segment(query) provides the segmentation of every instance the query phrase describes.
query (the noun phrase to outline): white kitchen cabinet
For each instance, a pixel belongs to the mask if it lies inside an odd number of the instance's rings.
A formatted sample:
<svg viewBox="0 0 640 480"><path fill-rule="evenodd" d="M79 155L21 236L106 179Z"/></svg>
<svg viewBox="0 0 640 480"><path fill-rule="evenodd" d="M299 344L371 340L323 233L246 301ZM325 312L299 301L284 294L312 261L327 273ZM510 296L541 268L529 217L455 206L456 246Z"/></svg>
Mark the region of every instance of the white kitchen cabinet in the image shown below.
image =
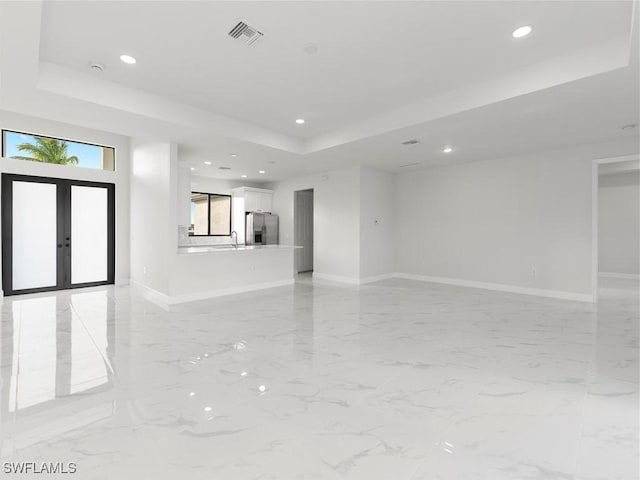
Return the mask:
<svg viewBox="0 0 640 480"><path fill-rule="evenodd" d="M257 196L251 192L247 192L245 191L243 195L242 195L244 199L244 206L245 212L257 211Z"/></svg>
<svg viewBox="0 0 640 480"><path fill-rule="evenodd" d="M273 192L271 190L261 189L250 187L239 187L232 190L233 197L240 197L244 199L244 212L267 212L272 213L272 196Z"/></svg>
<svg viewBox="0 0 640 480"><path fill-rule="evenodd" d="M256 193L257 199L257 211L262 212L267 212L271 213L272 209L272 193L258 192Z"/></svg>

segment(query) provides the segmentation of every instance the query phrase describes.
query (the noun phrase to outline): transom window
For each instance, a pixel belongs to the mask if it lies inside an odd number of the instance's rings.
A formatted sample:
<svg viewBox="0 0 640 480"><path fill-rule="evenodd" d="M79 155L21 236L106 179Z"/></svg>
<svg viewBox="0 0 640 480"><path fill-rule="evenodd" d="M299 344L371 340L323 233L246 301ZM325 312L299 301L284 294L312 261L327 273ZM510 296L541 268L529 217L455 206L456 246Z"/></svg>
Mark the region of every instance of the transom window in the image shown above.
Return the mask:
<svg viewBox="0 0 640 480"><path fill-rule="evenodd" d="M115 148L45 136L9 130L2 130L2 157L45 163L115 171Z"/></svg>
<svg viewBox="0 0 640 480"><path fill-rule="evenodd" d="M227 236L231 234L231 195L214 194L198 192L191 192L191 220L189 230L189 235L194 236Z"/></svg>

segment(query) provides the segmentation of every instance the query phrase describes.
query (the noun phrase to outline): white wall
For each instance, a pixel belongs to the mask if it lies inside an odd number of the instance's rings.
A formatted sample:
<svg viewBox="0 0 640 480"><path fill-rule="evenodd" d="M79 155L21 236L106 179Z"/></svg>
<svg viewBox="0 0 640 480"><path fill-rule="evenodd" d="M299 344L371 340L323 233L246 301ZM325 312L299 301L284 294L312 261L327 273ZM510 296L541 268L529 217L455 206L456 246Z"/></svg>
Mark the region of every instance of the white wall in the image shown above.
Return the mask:
<svg viewBox="0 0 640 480"><path fill-rule="evenodd" d="M280 233L280 243L292 245L294 240L293 222L294 218L294 190L314 189L314 275L358 284L360 276L360 167L346 169L331 171L324 174L311 175L299 178L274 183L271 187L274 191L273 204L274 213L279 215Z"/></svg>
<svg viewBox="0 0 640 480"><path fill-rule="evenodd" d="M604 144L452 166L398 175L396 187L396 267L398 272L422 276L519 287L534 292L568 292L581 299L591 298L592 198L592 159L631 153L628 145Z"/></svg>
<svg viewBox="0 0 640 480"><path fill-rule="evenodd" d="M361 168L360 195L360 280L365 281L374 277L389 275L395 271L394 250L394 242L395 178L394 174L368 168Z"/></svg>
<svg viewBox="0 0 640 480"><path fill-rule="evenodd" d="M50 136L115 147L116 155L116 171L108 171L56 165L9 159L0 159L0 172L38 176L75 179L115 184L116 220L116 264L115 279L118 284L128 283L130 271L129 212L130 205L129 176L130 162L129 137L122 136L68 124L4 111L0 111L0 128Z"/></svg>
<svg viewBox="0 0 640 480"><path fill-rule="evenodd" d="M313 175L275 183L270 187L274 189L274 212L280 215L280 242L292 245L294 237L294 191L313 188L314 192L314 277L353 283L362 283L393 274L394 270L394 233L395 175L365 167L354 167L347 169L330 171L324 174Z"/></svg>
<svg viewBox="0 0 640 480"><path fill-rule="evenodd" d="M599 271L605 273L636 275L640 274L640 172L634 171L599 176L598 202L598 214L599 236L598 246L599 254Z"/></svg>
<svg viewBox="0 0 640 480"><path fill-rule="evenodd" d="M174 143L150 142L132 139L131 148L131 281L144 285L166 295L170 294L169 272L171 267L170 254L175 254L177 250L177 149Z"/></svg>

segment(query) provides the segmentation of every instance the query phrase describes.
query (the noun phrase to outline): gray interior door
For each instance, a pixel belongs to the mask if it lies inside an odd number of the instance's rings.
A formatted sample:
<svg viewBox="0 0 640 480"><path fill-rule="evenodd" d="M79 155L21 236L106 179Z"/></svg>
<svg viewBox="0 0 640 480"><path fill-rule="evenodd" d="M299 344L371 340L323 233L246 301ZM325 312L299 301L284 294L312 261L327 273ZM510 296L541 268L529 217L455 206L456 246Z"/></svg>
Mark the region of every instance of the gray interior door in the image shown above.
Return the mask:
<svg viewBox="0 0 640 480"><path fill-rule="evenodd" d="M294 234L294 241L295 245L304 247L295 251L295 269L297 273L313 271L313 205L313 190L303 190L295 192L294 203L294 215L295 219Z"/></svg>

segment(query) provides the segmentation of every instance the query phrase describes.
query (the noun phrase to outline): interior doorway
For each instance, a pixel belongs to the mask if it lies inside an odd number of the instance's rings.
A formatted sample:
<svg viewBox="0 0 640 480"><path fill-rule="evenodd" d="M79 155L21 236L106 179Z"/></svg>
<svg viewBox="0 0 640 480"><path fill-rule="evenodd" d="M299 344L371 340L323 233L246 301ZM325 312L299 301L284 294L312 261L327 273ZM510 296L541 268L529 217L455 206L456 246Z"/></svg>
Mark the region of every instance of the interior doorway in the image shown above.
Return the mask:
<svg viewBox="0 0 640 480"><path fill-rule="evenodd" d="M314 241L314 193L313 189L294 191L294 245L304 247L295 250L294 267L296 273L312 272L314 267L313 249Z"/></svg>
<svg viewBox="0 0 640 480"><path fill-rule="evenodd" d="M610 294L615 291L638 291L640 278L640 159L627 157L622 159L612 159L598 163L595 170L594 201L594 273L594 296L602 297L603 293Z"/></svg>
<svg viewBox="0 0 640 480"><path fill-rule="evenodd" d="M114 184L10 174L2 174L2 282L4 295L22 294L98 285L113 284L115 273L115 188Z"/></svg>

